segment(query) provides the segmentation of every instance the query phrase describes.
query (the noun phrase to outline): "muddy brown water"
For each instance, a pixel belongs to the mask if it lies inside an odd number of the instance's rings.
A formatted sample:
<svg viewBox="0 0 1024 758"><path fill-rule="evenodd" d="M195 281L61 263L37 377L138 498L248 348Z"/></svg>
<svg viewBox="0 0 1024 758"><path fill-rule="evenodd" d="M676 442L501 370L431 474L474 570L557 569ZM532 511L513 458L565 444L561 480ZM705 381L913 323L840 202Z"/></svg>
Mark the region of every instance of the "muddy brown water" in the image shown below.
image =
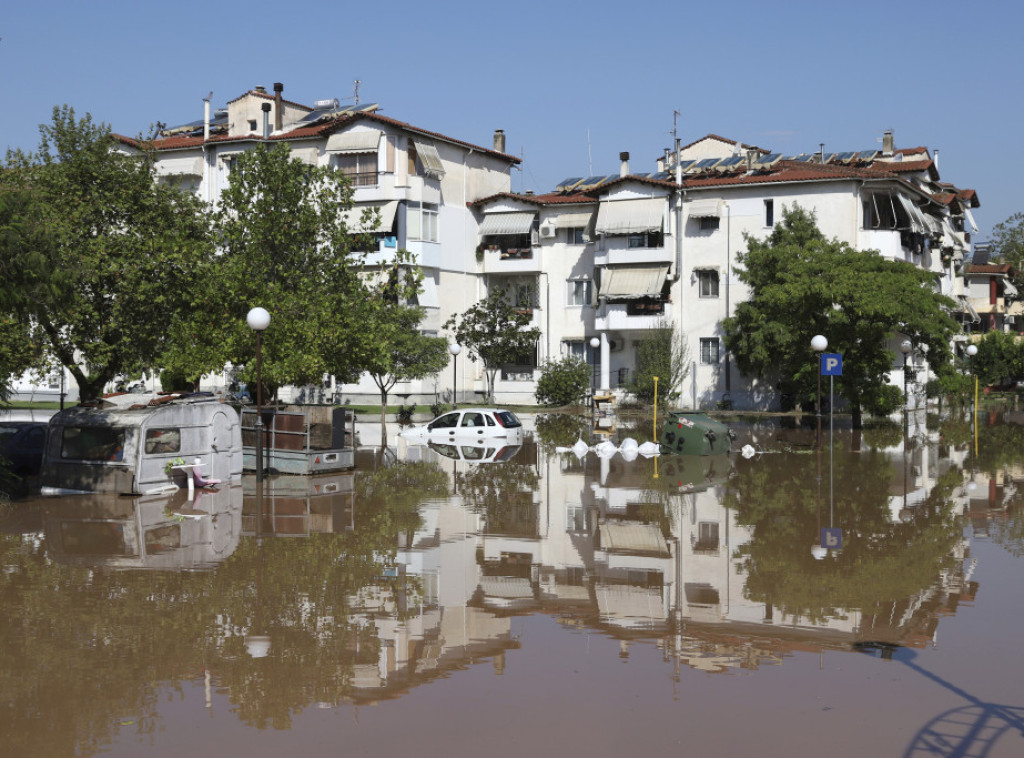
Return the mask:
<svg viewBox="0 0 1024 758"><path fill-rule="evenodd" d="M5 509L0 524L0 754L6 756L363 755L618 756L651 752L716 756L1024 755L1024 690L1019 639L1024 617L1024 428L1012 412L993 411L973 429L968 418L920 418L854 433L838 421L817 446L814 421L733 418L738 453L713 459L576 454L562 450L586 432L566 419L530 418L526 443L517 450L415 446L395 438L386 454L369 446L358 454L356 471L311 478L282 477L186 496L25 500ZM615 445L650 432L624 423L609 436Z"/></svg>

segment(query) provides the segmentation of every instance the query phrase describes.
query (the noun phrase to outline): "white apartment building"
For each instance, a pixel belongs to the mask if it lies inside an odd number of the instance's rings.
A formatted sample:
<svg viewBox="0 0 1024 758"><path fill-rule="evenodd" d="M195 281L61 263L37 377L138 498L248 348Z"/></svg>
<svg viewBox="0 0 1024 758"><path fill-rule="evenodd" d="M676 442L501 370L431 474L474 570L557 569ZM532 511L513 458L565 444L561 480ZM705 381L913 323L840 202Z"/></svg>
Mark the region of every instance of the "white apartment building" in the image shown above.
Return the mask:
<svg viewBox="0 0 1024 758"><path fill-rule="evenodd" d="M538 360L574 353L594 364L599 390L621 391L635 363L635 345L645 332L668 318L685 338L692 363L684 386L674 388L681 406L705 409L726 403L736 408L778 409L778 392L753 377L740 377L722 342L722 323L750 293L736 275L737 256L745 250L745 237L765 238L787 208L797 204L814 213L822 232L862 250L873 249L888 258L910 262L935 274L937 290L962 304L961 320L978 320L965 295L962 270L974 223L969 209L979 205L976 193L939 182L936 161L925 148L896 149L888 131L879 150L785 156L711 134L662 157L653 173L632 173L623 152L619 175L568 178L552 193L541 195L502 193L478 201L483 278L488 289L502 286L514 298L530 284L536 294L534 323L545 332L538 349ZM531 389L529 366L514 366L502 371L496 394L504 401L526 401ZM894 363L891 381L902 385L902 361ZM926 369L925 356L916 350L912 358L917 369ZM597 336L600 347L591 353L590 340Z"/></svg>

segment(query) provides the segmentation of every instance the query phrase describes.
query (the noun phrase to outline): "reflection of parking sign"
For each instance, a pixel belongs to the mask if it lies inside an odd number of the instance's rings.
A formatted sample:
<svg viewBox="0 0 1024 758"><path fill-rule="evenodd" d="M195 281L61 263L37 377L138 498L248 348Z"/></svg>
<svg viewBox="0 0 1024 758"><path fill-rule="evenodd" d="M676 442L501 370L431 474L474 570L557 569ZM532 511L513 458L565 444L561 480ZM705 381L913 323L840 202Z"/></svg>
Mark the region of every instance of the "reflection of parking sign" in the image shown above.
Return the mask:
<svg viewBox="0 0 1024 758"><path fill-rule="evenodd" d="M842 376L842 354L837 354L823 353L821 359L821 376Z"/></svg>
<svg viewBox="0 0 1024 758"><path fill-rule="evenodd" d="M821 545L823 548L837 550L842 548L842 528L821 528Z"/></svg>

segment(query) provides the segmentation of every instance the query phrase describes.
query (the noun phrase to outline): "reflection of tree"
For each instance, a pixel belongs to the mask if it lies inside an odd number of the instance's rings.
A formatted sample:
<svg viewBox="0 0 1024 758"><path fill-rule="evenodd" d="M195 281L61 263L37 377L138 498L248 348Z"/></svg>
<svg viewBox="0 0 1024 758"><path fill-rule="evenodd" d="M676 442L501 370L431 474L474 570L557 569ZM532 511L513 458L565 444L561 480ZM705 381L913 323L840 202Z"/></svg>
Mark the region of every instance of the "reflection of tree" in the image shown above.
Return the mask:
<svg viewBox="0 0 1024 758"><path fill-rule="evenodd" d="M893 471L891 460L880 453L868 451L858 455L836 454L833 481L835 526L843 528L844 548L834 560L817 561L809 548L819 542L819 527L829 525L828 472L824 472L824 498L819 511L817 470L811 457L787 454L770 466L757 459L737 462L738 475L729 483L725 503L736 510L739 523L754 526L753 539L737 551L747 578L745 593L749 599L774 605L786 614L818 621L843 614L848 609L861 609L867 616L878 604L892 604L932 586L942 570L954 564L953 550L961 535L952 511L950 496L961 480L960 471L952 470L942 477L926 500L915 508L909 521L892 523L889 511L889 487Z"/></svg>
<svg viewBox="0 0 1024 758"><path fill-rule="evenodd" d="M49 559L45 543L15 535L0 535L0 594L5 608L0 620L0 688L6 705L0 714L0 737L5 755L91 755L112 740L119 718L132 723L121 728L148 734L156 729L158 686L191 681L207 670L246 724L287 728L292 714L314 702L338 703L352 691L353 665L377 662L379 644L374 626L353 619L353 603L363 589L373 586L400 595L403 590L415 590L414 582L382 576L382 565L393 561L398 533L419 527L418 507L425 499L448 494L446 474L433 464L404 464L357 476L357 514L354 532L285 539L243 537L236 551L214 572L125 571L67 565ZM270 655L255 659L246 654L246 634L270 635Z"/></svg>
<svg viewBox="0 0 1024 758"><path fill-rule="evenodd" d="M972 459L972 468L995 476L1007 467L1024 461L1024 429L1018 424L997 423L993 412L989 419L989 424L984 427L984 433L979 435L977 456ZM980 424L985 424L985 415L979 414L978 419Z"/></svg>
<svg viewBox="0 0 1024 758"><path fill-rule="evenodd" d="M540 414L536 417L534 437L539 448L546 454L551 455L558 446L567 447L571 446L579 439L590 434L590 420L588 416L577 414Z"/></svg>
<svg viewBox="0 0 1024 758"><path fill-rule="evenodd" d="M992 539L1016 557L1024 557L1024 510L1018 496L1018 501L1008 511L1005 518L996 520L992 525L991 530Z"/></svg>
<svg viewBox="0 0 1024 758"><path fill-rule="evenodd" d="M537 528L536 510L533 494L537 488L540 478L534 466L510 463L474 467L465 473L459 472L459 491L467 505L485 513L487 521L487 531L491 533L514 534L535 536Z"/></svg>

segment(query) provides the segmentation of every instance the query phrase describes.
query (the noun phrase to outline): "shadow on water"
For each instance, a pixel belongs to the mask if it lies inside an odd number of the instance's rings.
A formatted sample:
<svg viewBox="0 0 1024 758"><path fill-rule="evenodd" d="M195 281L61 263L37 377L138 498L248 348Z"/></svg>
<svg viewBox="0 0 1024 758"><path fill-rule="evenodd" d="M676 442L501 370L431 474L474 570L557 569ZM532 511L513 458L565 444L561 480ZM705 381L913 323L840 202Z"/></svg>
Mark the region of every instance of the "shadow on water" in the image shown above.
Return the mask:
<svg viewBox="0 0 1024 758"><path fill-rule="evenodd" d="M865 642L854 646L859 651L902 663L915 672L966 700L969 704L940 713L917 732L904 754L904 758L922 758L926 756L953 758L968 756L981 758L990 754L1000 740L1015 733L1024 739L1024 707L986 702L922 667L916 661L917 655L915 651L888 644Z"/></svg>

